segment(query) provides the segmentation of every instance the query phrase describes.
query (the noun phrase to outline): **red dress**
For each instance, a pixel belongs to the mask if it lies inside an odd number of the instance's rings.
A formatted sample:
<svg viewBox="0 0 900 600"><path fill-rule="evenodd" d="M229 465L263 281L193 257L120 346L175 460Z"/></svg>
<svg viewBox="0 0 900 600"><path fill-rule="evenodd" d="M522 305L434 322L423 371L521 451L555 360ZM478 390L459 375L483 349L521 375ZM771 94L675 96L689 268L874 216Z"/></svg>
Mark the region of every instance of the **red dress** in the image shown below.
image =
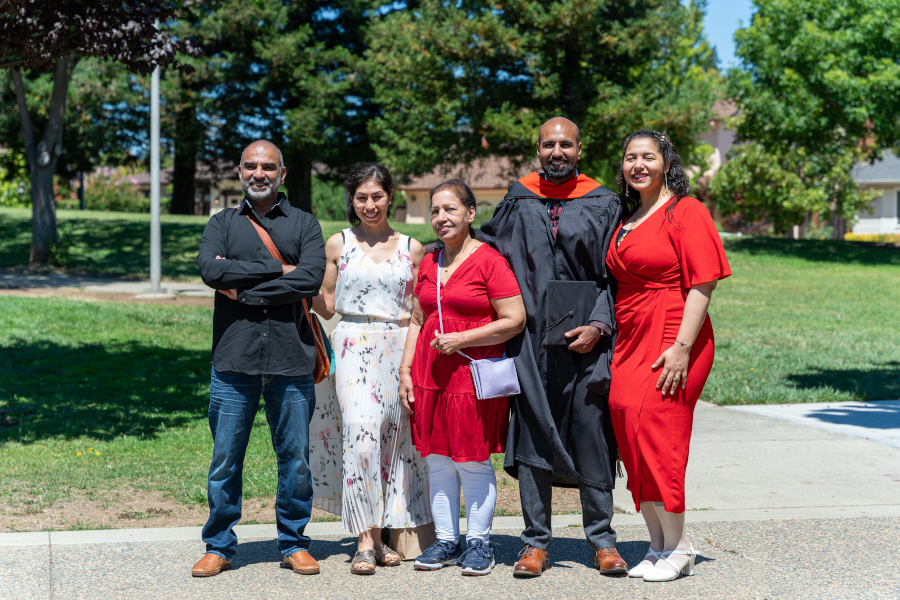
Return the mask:
<svg viewBox="0 0 900 600"><path fill-rule="evenodd" d="M480 400L476 397L468 360L459 354L444 355L431 348L430 342L440 330L436 297L438 250L422 259L414 292L425 315L425 320L418 337L412 368L412 378L414 389L414 413L411 418L414 444L423 457L432 454L448 456L456 462L483 461L490 459L490 453L504 453L509 421L507 398ZM442 283L441 304L445 334L478 328L498 318L489 300L517 296L521 293L514 275L505 259L487 244L482 244L457 268L446 283ZM503 356L505 344L465 348L464 352L476 360Z"/></svg>
<svg viewBox="0 0 900 600"><path fill-rule="evenodd" d="M607 263L618 284L615 306L618 333L611 368L612 375L609 402L612 423L636 509L642 501L663 502L667 512L679 513L685 511L684 484L694 409L711 370L714 356L714 341L711 320L707 316L691 349L686 390L679 385L674 395L663 395L656 387L661 368L651 369L651 365L674 343L682 320L687 293L693 285L725 278L731 274L722 243L708 210L697 199L685 197L674 206L671 223L666 213L671 201L626 235L619 247L615 247L618 231L607 256Z"/></svg>

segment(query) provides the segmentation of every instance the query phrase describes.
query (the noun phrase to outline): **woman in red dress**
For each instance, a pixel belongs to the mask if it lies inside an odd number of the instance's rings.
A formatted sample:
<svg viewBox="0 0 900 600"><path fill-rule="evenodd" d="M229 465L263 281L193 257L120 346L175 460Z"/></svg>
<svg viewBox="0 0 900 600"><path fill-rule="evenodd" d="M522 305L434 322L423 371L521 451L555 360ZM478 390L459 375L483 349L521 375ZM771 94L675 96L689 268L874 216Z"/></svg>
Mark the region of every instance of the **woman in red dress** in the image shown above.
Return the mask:
<svg viewBox="0 0 900 600"><path fill-rule="evenodd" d="M650 534L650 546L645 559L628 574L649 581L666 581L693 574L694 552L685 530L684 484L694 409L710 372L714 355L713 329L707 311L716 282L731 274L721 241L708 210L697 200L688 196L689 180L669 138L657 132L641 130L626 138L622 167L617 179L629 216L620 227L606 261L617 282L616 307L617 339L613 358L609 405L613 425L634 503L643 516Z"/></svg>
<svg viewBox="0 0 900 600"><path fill-rule="evenodd" d="M490 543L491 526L496 499L496 479L489 454L504 452L509 420L507 398L477 400L468 359L457 351L462 350L474 360L502 357L506 342L525 328L525 308L515 276L504 258L493 248L474 239L471 226L475 216L475 197L461 180L449 180L430 191L432 228L444 247L425 256L420 265L413 300L413 311L400 370L400 399L411 415L414 445L428 463L430 491L437 541L415 560L415 569L428 570L461 563L463 575L488 575L495 563ZM464 491L468 523L467 546L463 552L459 546L459 481ZM440 321L437 298L439 281L443 329Z"/></svg>

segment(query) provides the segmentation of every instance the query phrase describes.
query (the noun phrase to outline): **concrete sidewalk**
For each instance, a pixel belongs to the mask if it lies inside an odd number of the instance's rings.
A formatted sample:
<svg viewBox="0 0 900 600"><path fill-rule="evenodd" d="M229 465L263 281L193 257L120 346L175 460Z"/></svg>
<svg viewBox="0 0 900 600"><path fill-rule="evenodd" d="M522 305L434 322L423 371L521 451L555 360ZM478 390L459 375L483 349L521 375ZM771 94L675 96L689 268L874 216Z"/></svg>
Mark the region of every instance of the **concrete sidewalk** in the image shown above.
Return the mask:
<svg viewBox="0 0 900 600"><path fill-rule="evenodd" d="M144 294L150 285L148 281L114 278L108 278L74 275L43 274L12 271L0 272L0 289L46 288L51 289L79 289L90 292L120 293L134 295ZM200 283L196 283L177 281L162 281L160 286L166 289L169 294L199 297L212 297L216 291Z"/></svg>
<svg viewBox="0 0 900 600"><path fill-rule="evenodd" d="M489 578L462 578L453 567L434 573L413 572L409 563L365 579L348 573L355 540L336 523L311 523L312 552L322 563L322 574L306 578L278 568L274 525L238 526L239 552L232 571L210 579L191 579L188 568L204 553L198 528L55 532L0 534L0 598L5 599L256 598L445 598L811 598L900 598L900 560L895 547L900 535L900 448L794 421L701 403L697 409L687 478L689 531L698 554L696 576L665 585L602 577L590 568L590 552L580 527L580 515L554 516L553 566L541 579L516 581L510 575L519 548L518 535L524 525L520 517L496 518L494 540L499 565ZM645 552L648 537L640 515L616 515L619 550L631 565L639 561ZM634 506L621 482L615 493L619 505Z"/></svg>

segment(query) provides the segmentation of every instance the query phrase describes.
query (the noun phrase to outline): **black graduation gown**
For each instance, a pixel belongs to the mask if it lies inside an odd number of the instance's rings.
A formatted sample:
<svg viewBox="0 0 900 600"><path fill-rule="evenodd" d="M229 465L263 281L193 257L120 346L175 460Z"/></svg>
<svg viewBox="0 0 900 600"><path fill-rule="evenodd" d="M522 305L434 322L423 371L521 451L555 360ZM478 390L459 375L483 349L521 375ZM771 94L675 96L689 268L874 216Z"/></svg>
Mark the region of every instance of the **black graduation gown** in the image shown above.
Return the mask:
<svg viewBox="0 0 900 600"><path fill-rule="evenodd" d="M550 280L595 282L600 293L588 319L607 324L615 333L614 283L606 267L606 255L622 210L618 196L584 174L558 187L533 173L512 185L490 221L482 225L477 237L491 244L508 260L519 282L527 314L526 330L507 343L507 353L515 359L522 393L511 401L511 417L504 468L511 476L516 477L515 461L554 472L554 485L574 486L580 483L603 489L614 488L617 445L609 418L608 397L614 338L604 338L589 354L580 354L558 345L547 345L547 291ZM555 240L547 211L546 198L566 199Z"/></svg>

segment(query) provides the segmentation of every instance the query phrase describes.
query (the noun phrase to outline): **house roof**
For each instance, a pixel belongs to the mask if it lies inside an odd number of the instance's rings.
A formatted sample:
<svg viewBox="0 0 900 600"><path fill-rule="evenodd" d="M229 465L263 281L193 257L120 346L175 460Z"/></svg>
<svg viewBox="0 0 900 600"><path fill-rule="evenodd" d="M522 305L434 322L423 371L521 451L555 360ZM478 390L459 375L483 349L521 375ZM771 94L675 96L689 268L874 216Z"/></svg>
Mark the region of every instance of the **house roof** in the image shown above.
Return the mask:
<svg viewBox="0 0 900 600"><path fill-rule="evenodd" d="M854 166L850 174L857 183L864 183L873 184L877 183L896 184L900 184L900 158L893 151L887 151L882 158L871 164L867 163L859 163Z"/></svg>
<svg viewBox="0 0 900 600"><path fill-rule="evenodd" d="M207 164L199 161L195 165L196 173L195 177L197 181L210 181L226 179L236 177L235 163L231 161L220 160L215 163L214 169ZM161 185L166 185L172 182L173 168L169 167L160 170L160 181ZM150 172L136 173L134 177L137 181L137 185L150 185Z"/></svg>
<svg viewBox="0 0 900 600"><path fill-rule="evenodd" d="M507 189L513 182L534 171L540 169L540 164L537 158L515 170L512 160L506 157L492 156L466 164L457 164L450 167L444 166L439 166L427 174L412 178L408 183L396 186L401 190L420 189L430 190L437 185L449 179L456 178L462 179L471 189Z"/></svg>
<svg viewBox="0 0 900 600"><path fill-rule="evenodd" d="M713 106L713 113L720 119L734 116L738 111L736 103L730 100L717 100Z"/></svg>

